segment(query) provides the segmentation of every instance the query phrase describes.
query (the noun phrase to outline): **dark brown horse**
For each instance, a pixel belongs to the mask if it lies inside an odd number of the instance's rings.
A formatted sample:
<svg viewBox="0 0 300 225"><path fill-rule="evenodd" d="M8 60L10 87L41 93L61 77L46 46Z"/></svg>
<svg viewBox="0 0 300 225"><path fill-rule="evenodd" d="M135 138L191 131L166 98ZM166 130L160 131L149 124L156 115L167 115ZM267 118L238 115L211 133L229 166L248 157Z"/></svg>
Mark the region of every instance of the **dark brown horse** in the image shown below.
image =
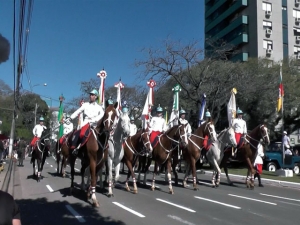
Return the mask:
<svg viewBox="0 0 300 225"><path fill-rule="evenodd" d="M259 125L255 128L248 134L247 135L245 143L239 148L237 152L236 159L242 162L246 162L247 167L248 169L248 173L246 173L251 175L250 180L248 176L247 177L246 181L247 187L254 188L254 175L256 171L255 170L253 166L254 161L257 153L257 147L261 139L263 140L264 144L269 145L270 141L267 127L263 124ZM230 179L228 175L227 161L232 155L232 150L233 149L229 148L224 151L224 156L221 162L220 167L221 169L223 166L227 179L228 183L231 185L233 184Z"/></svg>
<svg viewBox="0 0 300 225"><path fill-rule="evenodd" d="M156 164L154 168L153 178L152 181L151 190L154 191L155 189L155 178L157 171L157 167L166 164L167 168L167 174L169 185L169 192L170 194L174 194L171 177L171 163L172 155L174 154L174 150L178 149L178 145L182 146L186 146L188 143L187 134L185 129L185 125L183 125L179 124L179 125L174 126L158 137L158 141L157 145L153 148L152 155L152 160L154 160ZM144 185L146 182L146 177L147 171L151 163L151 160L149 160L146 169L144 176ZM177 172L173 170L174 175L176 176Z"/></svg>
<svg viewBox="0 0 300 225"><path fill-rule="evenodd" d="M81 160L82 160L81 176L84 177L85 170L89 165L90 171L91 182L89 190L87 194L88 200L91 195L94 206L98 207L99 203L96 198L95 192L96 188L96 178L97 170L100 169L100 165L104 162L103 158L104 158L105 149L107 149L107 143L109 136L111 130L117 119L118 115L116 108L118 105L118 101L113 105L109 105L106 109L104 115L102 119L98 121L96 128L91 128L91 133L87 141L84 145L80 147L78 154L82 156ZM75 169L74 171L76 157L78 157L71 153L69 155L69 159L71 170L71 194L74 187L74 179Z"/></svg>
<svg viewBox="0 0 300 225"><path fill-rule="evenodd" d="M134 172L133 167L137 161L140 156L144 156L146 152L147 151L151 150L152 152L152 148L149 137L149 132L148 130L140 129L135 135L128 137L125 141L123 145L124 151L124 156L122 161L125 163L128 169L127 178L125 183L125 187L127 191L131 191L128 185L128 181L131 174L133 181L133 193L138 193L138 189L137 189L135 173Z"/></svg>
<svg viewBox="0 0 300 225"><path fill-rule="evenodd" d="M35 146L33 148L31 161L33 165L33 177L36 177L38 183L39 182L42 176L43 175L41 175L46 158L49 153L50 148L49 139L46 140L47 132L45 129L42 133L41 138L37 141ZM35 164L35 160L37 163L37 172L36 174Z"/></svg>
<svg viewBox="0 0 300 225"><path fill-rule="evenodd" d="M193 186L194 190L198 190L197 184L196 167L196 163L198 159L199 161L201 154L201 150L202 150L204 146L203 145L204 139L206 136L210 139L207 141L215 141L217 138L213 120L209 120L211 121L207 121L198 127L193 134L189 137L189 141L187 147L182 149L182 152L183 158L186 162L187 167L183 182L183 186L187 188L187 180L190 170L192 170L193 182Z"/></svg>

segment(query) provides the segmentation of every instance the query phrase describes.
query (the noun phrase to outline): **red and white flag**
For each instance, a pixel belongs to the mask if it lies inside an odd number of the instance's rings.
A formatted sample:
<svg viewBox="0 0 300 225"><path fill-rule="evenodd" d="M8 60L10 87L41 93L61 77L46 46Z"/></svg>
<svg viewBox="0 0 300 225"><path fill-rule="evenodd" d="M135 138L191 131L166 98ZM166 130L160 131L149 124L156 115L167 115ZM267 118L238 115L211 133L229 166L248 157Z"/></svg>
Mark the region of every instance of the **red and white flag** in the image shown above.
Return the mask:
<svg viewBox="0 0 300 225"><path fill-rule="evenodd" d="M121 79L119 82L114 85L115 88L116 86L117 90L117 100L116 100L118 103L118 109L120 110L122 109L121 98L121 90L125 87L123 83L122 84Z"/></svg>
<svg viewBox="0 0 300 225"><path fill-rule="evenodd" d="M150 88L146 99L144 107L142 113L143 128L146 129L148 128L148 123L149 121L152 108L152 107L154 104L154 94L153 90L156 85L156 82L152 79L150 79L147 83L148 87Z"/></svg>
<svg viewBox="0 0 300 225"><path fill-rule="evenodd" d="M97 77L101 78L100 79L99 93L98 100L99 105L102 105L104 109L105 107L105 91L104 93L105 85L105 80L107 76L107 74L105 70L104 69L102 70L98 73L97 72Z"/></svg>

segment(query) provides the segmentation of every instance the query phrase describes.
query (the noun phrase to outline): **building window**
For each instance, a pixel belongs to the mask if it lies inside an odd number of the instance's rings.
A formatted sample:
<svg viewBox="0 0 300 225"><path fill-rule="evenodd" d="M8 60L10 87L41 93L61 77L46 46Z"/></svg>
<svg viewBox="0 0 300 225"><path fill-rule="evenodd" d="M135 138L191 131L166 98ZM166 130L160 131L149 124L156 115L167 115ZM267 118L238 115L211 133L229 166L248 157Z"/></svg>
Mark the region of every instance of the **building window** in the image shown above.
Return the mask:
<svg viewBox="0 0 300 225"><path fill-rule="evenodd" d="M264 30L268 29L272 29L272 22L267 21L263 21L263 28Z"/></svg>
<svg viewBox="0 0 300 225"><path fill-rule="evenodd" d="M287 10L287 7L283 6L282 5L282 10L285 11Z"/></svg>
<svg viewBox="0 0 300 225"><path fill-rule="evenodd" d="M298 10L293 9L293 17L296 18L300 18L300 11Z"/></svg>
<svg viewBox="0 0 300 225"><path fill-rule="evenodd" d="M299 55L300 51L300 47L294 46L294 55Z"/></svg>
<svg viewBox="0 0 300 225"><path fill-rule="evenodd" d="M298 29L294 27L293 29L294 33L294 36L300 36L300 29Z"/></svg>
<svg viewBox="0 0 300 225"><path fill-rule="evenodd" d="M265 11L272 11L272 4L271 3L263 2L262 5L262 9Z"/></svg>
<svg viewBox="0 0 300 225"><path fill-rule="evenodd" d="M266 49L273 49L273 41L267 40L263 40L263 48Z"/></svg>

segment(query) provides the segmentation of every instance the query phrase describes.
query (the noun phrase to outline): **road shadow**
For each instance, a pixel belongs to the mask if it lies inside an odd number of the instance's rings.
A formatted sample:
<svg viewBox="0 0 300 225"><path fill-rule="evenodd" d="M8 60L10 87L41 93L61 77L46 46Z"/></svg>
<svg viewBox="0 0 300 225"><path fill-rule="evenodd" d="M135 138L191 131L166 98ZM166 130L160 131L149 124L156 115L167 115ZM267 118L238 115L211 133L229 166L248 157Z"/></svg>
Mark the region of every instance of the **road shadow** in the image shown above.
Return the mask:
<svg viewBox="0 0 300 225"><path fill-rule="evenodd" d="M98 210L98 208L92 208L94 207L84 205L80 203L75 203L71 204L66 201L58 201L50 202L45 198L39 198L34 200L30 199L16 199L16 203L17 203L20 209L21 217L21 221L22 225L55 225L59 224L70 225L80 224L76 218L67 208L71 206L73 210L80 213L80 219L85 220L84 224L92 224L115 225L126 225L123 221L115 220L111 217L107 217L101 216L101 214ZM100 206L100 208L106 206Z"/></svg>

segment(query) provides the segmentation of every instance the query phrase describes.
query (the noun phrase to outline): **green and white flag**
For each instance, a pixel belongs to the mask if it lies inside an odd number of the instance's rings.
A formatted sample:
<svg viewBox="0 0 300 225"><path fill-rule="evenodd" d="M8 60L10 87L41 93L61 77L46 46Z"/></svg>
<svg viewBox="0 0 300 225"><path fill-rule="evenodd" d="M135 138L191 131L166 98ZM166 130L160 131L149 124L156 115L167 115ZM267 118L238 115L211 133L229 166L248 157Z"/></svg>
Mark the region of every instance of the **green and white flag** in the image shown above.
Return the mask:
<svg viewBox="0 0 300 225"><path fill-rule="evenodd" d="M179 84L176 84L172 89L173 93L174 91L173 98L173 103L172 110L169 121L169 126L171 127L178 124L179 114L179 93L181 90L181 88Z"/></svg>

